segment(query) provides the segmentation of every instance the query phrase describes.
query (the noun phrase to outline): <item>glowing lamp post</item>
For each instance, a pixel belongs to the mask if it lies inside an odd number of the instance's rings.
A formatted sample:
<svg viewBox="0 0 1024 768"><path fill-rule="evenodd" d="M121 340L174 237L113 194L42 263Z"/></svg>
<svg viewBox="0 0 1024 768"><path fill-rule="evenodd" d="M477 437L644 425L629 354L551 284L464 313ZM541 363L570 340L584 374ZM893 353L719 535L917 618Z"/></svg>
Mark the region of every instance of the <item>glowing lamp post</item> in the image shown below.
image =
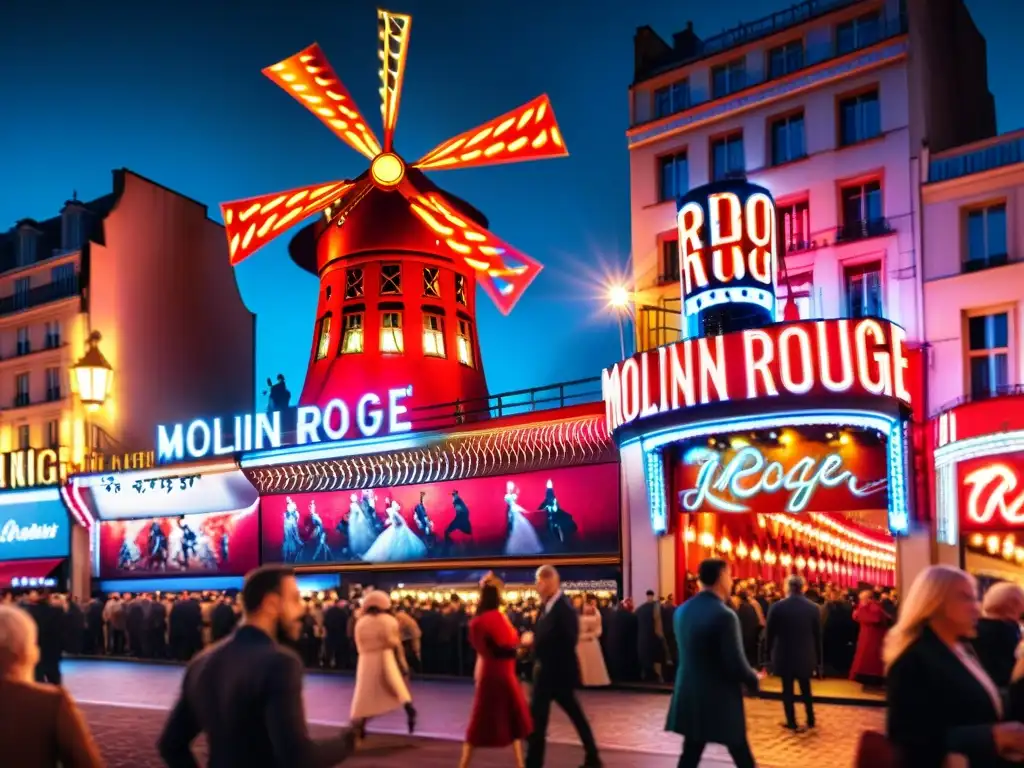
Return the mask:
<svg viewBox="0 0 1024 768"><path fill-rule="evenodd" d="M623 314L629 312L630 293L623 285L612 285L608 291L608 304L615 312L617 317L620 340L620 345L622 360L626 358L626 350L623 318Z"/></svg>
<svg viewBox="0 0 1024 768"><path fill-rule="evenodd" d="M80 400L88 410L94 411L100 408L105 402L109 393L112 374L112 367L97 347L101 337L99 332L93 331L87 340L88 350L72 369L74 373Z"/></svg>

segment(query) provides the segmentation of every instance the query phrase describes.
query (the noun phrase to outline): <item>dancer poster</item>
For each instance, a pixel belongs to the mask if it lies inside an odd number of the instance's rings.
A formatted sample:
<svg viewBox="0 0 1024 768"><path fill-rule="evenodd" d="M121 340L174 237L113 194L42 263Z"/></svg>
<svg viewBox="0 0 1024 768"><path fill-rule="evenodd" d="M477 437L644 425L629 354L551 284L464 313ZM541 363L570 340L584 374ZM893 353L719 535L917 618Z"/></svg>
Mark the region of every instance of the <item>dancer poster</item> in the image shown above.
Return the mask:
<svg viewBox="0 0 1024 768"><path fill-rule="evenodd" d="M258 518L255 504L246 510L131 520L100 521L100 578L110 578L198 575L243 575L258 565Z"/></svg>
<svg viewBox="0 0 1024 768"><path fill-rule="evenodd" d="M494 477L364 490L265 496L261 501L263 561L301 564L340 562L392 563L452 559L523 557L546 555L610 555L619 553L619 485L617 464L605 464Z"/></svg>

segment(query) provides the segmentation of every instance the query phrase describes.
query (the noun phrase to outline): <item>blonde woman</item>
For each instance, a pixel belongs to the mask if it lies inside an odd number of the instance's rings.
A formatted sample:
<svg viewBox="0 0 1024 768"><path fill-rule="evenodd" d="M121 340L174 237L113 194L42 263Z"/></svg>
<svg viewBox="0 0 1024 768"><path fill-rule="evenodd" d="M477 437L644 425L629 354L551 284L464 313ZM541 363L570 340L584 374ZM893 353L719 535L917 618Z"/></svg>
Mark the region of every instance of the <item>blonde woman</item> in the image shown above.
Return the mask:
<svg viewBox="0 0 1024 768"><path fill-rule="evenodd" d="M365 595L353 632L358 655L354 692L351 707L351 722L360 738L365 738L367 720L401 708L405 709L409 734L415 732L416 712L406 680L409 671L404 653L398 620L391 614L391 602L387 593L375 589Z"/></svg>
<svg viewBox="0 0 1024 768"><path fill-rule="evenodd" d="M1020 619L1024 611L1024 590L1019 585L1008 582L1001 582L991 586L985 594L982 603L982 619L978 622L977 635L973 641L973 646L980 661L988 674L1001 689L1009 685L1021 637Z"/></svg>
<svg viewBox="0 0 1024 768"><path fill-rule="evenodd" d="M1024 756L1024 724L1004 722L1004 706L999 690L965 641L975 636L980 613L975 580L965 572L949 566L931 566L918 575L902 603L898 621L885 638L883 656L887 677L888 706L887 735L897 754L898 765L919 768L941 768L952 756L967 757L972 768L994 768L1003 764L1003 760Z"/></svg>
<svg viewBox="0 0 1024 768"><path fill-rule="evenodd" d="M36 623L25 611L12 605L0 605L0 757L2 765L31 766L35 768L55 768L59 765L69 768L99 768L103 763L98 750L79 711L65 690L56 686L33 683L34 670L39 658Z"/></svg>

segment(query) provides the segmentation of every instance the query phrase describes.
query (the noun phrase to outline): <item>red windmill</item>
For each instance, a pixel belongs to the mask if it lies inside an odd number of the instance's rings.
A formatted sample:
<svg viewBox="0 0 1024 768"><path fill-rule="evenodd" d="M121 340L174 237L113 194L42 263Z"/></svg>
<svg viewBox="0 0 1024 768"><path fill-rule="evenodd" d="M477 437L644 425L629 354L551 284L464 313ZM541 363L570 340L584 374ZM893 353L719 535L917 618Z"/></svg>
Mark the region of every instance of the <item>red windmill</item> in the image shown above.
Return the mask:
<svg viewBox="0 0 1024 768"><path fill-rule="evenodd" d="M477 340L474 289L478 280L502 313L507 314L543 267L487 230L486 218L468 204L435 186L422 172L564 156L568 154L546 94L441 144L410 166L394 149L394 138L409 41L411 17L378 10L384 143L379 142L317 44L264 70L264 74L316 115L337 137L370 160L370 168L354 180L335 181L222 204L232 264L236 264L294 224L314 214L325 213L291 242L292 260L320 278L317 323L300 404L322 406L337 397L352 405L365 393L386 394L385 390L413 385L410 407L461 401L470 412L488 396Z"/></svg>

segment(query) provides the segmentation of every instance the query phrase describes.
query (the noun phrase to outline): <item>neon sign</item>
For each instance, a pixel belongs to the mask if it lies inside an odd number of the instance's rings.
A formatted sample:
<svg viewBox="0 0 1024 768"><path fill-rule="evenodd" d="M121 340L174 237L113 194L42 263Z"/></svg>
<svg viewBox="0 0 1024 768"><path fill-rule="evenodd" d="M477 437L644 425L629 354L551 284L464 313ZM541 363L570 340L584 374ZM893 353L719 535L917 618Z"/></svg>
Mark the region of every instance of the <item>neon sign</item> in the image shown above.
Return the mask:
<svg viewBox="0 0 1024 768"><path fill-rule="evenodd" d="M1004 463L993 463L966 473L963 482L968 491L964 513L968 522L979 525L998 523L1014 526L1024 524L1024 490L1013 495L1019 484L1018 473L1014 468Z"/></svg>
<svg viewBox="0 0 1024 768"><path fill-rule="evenodd" d="M744 181L724 181L695 189L679 200L677 214L683 311L686 316L697 315L713 307L729 304L754 305L761 309L765 324L774 320L777 274L776 245L776 211L774 202L767 190Z"/></svg>
<svg viewBox="0 0 1024 768"><path fill-rule="evenodd" d="M689 339L636 354L602 372L602 392L610 432L638 420L699 405L761 398L842 395L866 395L895 398L909 404L911 400L907 378L908 358L905 330L885 320L869 318L807 321L734 332L708 338Z"/></svg>
<svg viewBox="0 0 1024 768"><path fill-rule="evenodd" d="M818 490L843 487L850 496L856 498L867 498L883 490L888 483L885 479L867 482L860 481L850 470L845 468L842 456L836 453L828 454L820 459L804 456L787 469L781 461L769 461L757 447L749 446L740 449L724 464L719 453L705 448L692 449L686 456L687 462L701 464L695 487L679 493L680 504L685 512L704 512L717 511L735 513L749 512L753 508L746 502L760 495L787 492L789 496L784 508L786 512L794 514L806 511Z"/></svg>
<svg viewBox="0 0 1024 768"><path fill-rule="evenodd" d="M14 489L57 485L66 478L65 450L46 449L38 450L32 448L0 455L0 489Z"/></svg>
<svg viewBox="0 0 1024 768"><path fill-rule="evenodd" d="M43 541L56 539L59 531L59 524L41 524L33 523L26 526L20 526L16 520L10 518L0 529L0 544L11 544L27 542Z"/></svg>
<svg viewBox="0 0 1024 768"><path fill-rule="evenodd" d="M281 411L267 413L245 414L228 421L218 418L210 420L196 419L186 425L158 426L157 457L160 462L228 455L238 452L281 448L283 439ZM332 399L324 406L299 406L296 411L295 445L344 440L354 426L362 436L369 438L381 433L394 434L410 431L411 423L401 418L409 409L400 403L412 395L412 386L389 390L384 398L372 393L364 394L353 409L340 398Z"/></svg>

